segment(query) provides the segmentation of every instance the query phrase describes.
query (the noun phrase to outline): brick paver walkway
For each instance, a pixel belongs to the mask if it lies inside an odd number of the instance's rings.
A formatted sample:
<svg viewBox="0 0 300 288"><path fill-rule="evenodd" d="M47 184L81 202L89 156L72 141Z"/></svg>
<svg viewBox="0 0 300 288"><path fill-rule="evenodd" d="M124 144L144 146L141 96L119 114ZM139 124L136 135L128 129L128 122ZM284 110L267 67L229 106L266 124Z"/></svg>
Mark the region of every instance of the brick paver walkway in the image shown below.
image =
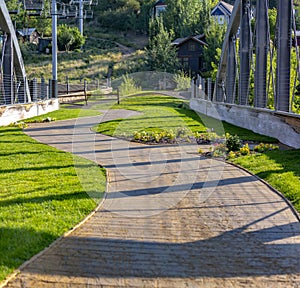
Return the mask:
<svg viewBox="0 0 300 288"><path fill-rule="evenodd" d="M107 198L91 217L68 235L57 241L48 249L22 267L20 272L7 283L6 287L300 287L300 225L298 217L284 200L267 186L243 170L216 160L200 158L194 145L172 146L149 146L132 143L92 133L88 128L100 121L99 117L79 119L74 127L74 121L65 121L47 124L38 124L27 130L28 134L40 141L51 145L63 150L72 152L100 163L108 169L109 179ZM126 111L111 111L105 115L105 120L132 114Z"/></svg>

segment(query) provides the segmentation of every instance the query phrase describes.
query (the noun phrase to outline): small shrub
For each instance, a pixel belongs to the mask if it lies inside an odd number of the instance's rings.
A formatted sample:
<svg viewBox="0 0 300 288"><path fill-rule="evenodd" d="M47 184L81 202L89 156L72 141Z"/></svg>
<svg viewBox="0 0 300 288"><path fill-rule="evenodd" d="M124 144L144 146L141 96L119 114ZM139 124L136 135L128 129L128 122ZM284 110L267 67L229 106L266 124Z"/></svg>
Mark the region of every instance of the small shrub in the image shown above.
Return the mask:
<svg viewBox="0 0 300 288"><path fill-rule="evenodd" d="M49 122L56 121L56 118L47 117L47 118L42 119L42 122Z"/></svg>
<svg viewBox="0 0 300 288"><path fill-rule="evenodd" d="M196 132L195 134L195 138L198 144L209 144L213 142L221 142L221 140L222 138L215 133L214 132L202 133Z"/></svg>
<svg viewBox="0 0 300 288"><path fill-rule="evenodd" d="M231 135L228 133L226 133L226 139L225 143L228 150L229 151L238 151L241 147L241 142L240 138L236 135Z"/></svg>
<svg viewBox="0 0 300 288"><path fill-rule="evenodd" d="M199 154L203 154L204 153L203 149L199 148L198 151Z"/></svg>
<svg viewBox="0 0 300 288"><path fill-rule="evenodd" d="M28 127L28 126L25 122L21 121L19 122L15 122L9 125L9 127L17 127L21 129L24 129Z"/></svg>
<svg viewBox="0 0 300 288"><path fill-rule="evenodd" d="M232 151L231 150L228 154L228 159L232 159L236 158L236 153Z"/></svg>
<svg viewBox="0 0 300 288"><path fill-rule="evenodd" d="M267 152L265 151L278 150L279 148L279 146L277 145L266 143L260 143L260 144L255 146L254 149L255 152L262 153Z"/></svg>
<svg viewBox="0 0 300 288"><path fill-rule="evenodd" d="M250 154L250 149L248 143L246 143L243 147L239 148L241 149L239 150L241 155L245 156Z"/></svg>
<svg viewBox="0 0 300 288"><path fill-rule="evenodd" d="M213 156L216 157L222 157L226 158L227 150L226 144L224 143L220 143L222 144L218 144L214 146L213 152Z"/></svg>

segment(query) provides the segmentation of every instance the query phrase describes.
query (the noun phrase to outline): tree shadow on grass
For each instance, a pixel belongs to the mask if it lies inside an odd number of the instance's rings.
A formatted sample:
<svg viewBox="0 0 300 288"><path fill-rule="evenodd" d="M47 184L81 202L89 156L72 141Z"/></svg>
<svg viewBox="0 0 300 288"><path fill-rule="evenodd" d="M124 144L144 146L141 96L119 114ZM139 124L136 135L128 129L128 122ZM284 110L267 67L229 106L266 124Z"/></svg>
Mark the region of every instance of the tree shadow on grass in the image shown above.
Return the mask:
<svg viewBox="0 0 300 288"><path fill-rule="evenodd" d="M13 205L19 205L28 203L37 204L50 201L63 201L74 200L87 199L91 197L85 192L74 192L72 193L67 193L55 195L52 194L43 196L27 197L19 197L12 199L0 201L0 205L1 207L5 207ZM103 196L103 192L94 192L92 191L88 193L94 193L92 194L98 197L96 198L100 198Z"/></svg>
<svg viewBox="0 0 300 288"><path fill-rule="evenodd" d="M4 279L9 273L11 273L23 263L28 260L36 254L52 243L59 235L55 235L45 232L41 231L37 231L32 228L26 228L16 227L14 228L0 227L0 281Z"/></svg>

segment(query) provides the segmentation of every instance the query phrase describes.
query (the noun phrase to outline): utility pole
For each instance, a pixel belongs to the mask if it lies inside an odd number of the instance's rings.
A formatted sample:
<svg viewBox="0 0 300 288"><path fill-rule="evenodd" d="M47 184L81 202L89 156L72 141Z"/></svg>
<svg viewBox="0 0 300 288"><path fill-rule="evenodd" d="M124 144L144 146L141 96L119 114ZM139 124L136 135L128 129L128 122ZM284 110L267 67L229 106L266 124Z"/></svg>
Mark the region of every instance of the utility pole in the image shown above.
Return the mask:
<svg viewBox="0 0 300 288"><path fill-rule="evenodd" d="M79 30L81 34L82 36L83 34L83 0L79 0Z"/></svg>
<svg viewBox="0 0 300 288"><path fill-rule="evenodd" d="M57 5L56 0L52 0L52 98L56 98L58 93L57 92Z"/></svg>

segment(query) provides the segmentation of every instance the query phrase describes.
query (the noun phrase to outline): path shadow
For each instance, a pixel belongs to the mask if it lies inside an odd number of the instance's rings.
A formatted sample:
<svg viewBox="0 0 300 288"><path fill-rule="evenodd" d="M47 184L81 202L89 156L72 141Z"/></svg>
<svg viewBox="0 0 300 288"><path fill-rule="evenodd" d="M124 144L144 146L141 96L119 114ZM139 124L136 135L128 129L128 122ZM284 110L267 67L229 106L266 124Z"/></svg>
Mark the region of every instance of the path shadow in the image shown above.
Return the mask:
<svg viewBox="0 0 300 288"><path fill-rule="evenodd" d="M92 237L68 237L64 239L62 244L52 252L46 253L38 263L34 262L23 271L26 272L56 275L88 277L122 277L127 278L134 277L149 278L168 277L173 278L218 277L235 277L284 275L295 273L300 273L300 244L285 240L291 237L300 237L299 221L285 225L280 225L253 231L248 231L249 225L223 233L218 236L192 242L182 243L142 241L120 239L112 239ZM282 243L272 243L281 239Z"/></svg>
<svg viewBox="0 0 300 288"><path fill-rule="evenodd" d="M136 189L114 192L110 192L106 195L108 199L121 198L125 195L132 197L143 196L148 195L152 195L169 192L168 193L180 192L190 190L196 190L200 189L204 187L217 187L230 185L235 184L249 183L257 181L256 177L250 176L243 176L239 177L216 180L200 182L186 183L169 186L163 186L148 188Z"/></svg>

